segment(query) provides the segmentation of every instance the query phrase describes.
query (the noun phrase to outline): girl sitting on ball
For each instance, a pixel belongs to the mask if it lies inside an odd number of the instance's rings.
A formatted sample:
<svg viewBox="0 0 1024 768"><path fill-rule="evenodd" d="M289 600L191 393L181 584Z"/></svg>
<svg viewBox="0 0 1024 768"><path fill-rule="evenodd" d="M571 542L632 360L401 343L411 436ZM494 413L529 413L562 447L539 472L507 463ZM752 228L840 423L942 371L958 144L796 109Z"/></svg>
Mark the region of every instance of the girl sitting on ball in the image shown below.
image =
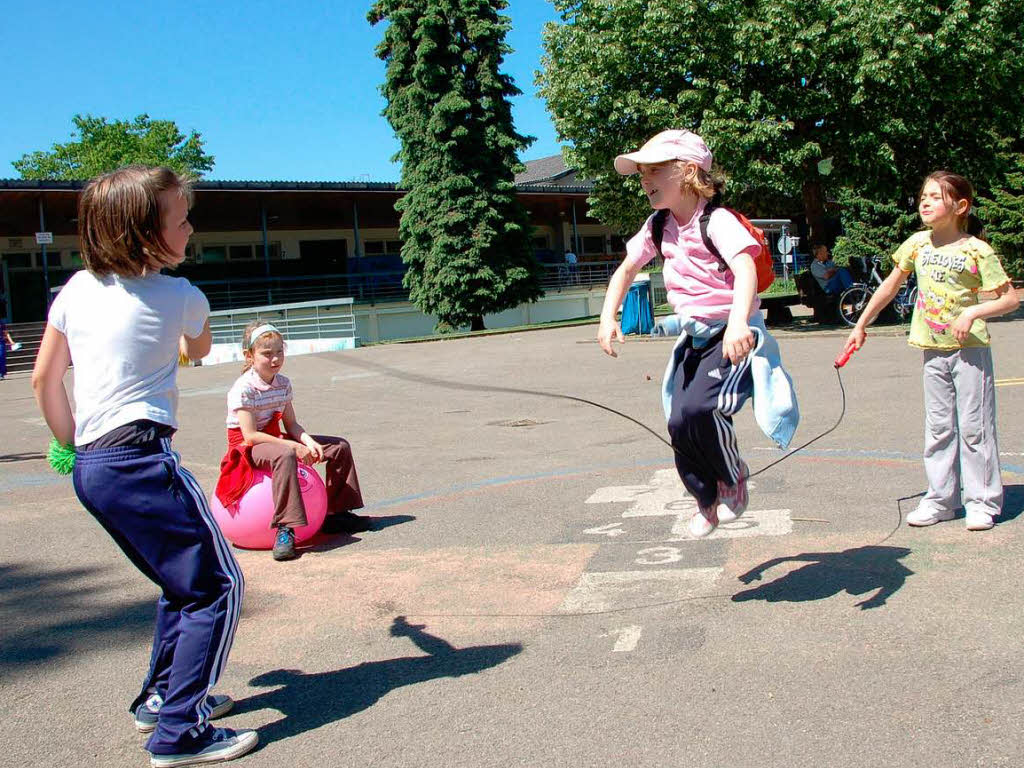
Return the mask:
<svg viewBox="0 0 1024 768"><path fill-rule="evenodd" d="M227 427L228 449L221 463L221 473L215 493L225 508L236 505L253 484L255 468L272 472L272 493L275 507L271 526L277 529L273 553L274 560L287 560L296 558L294 529L306 525L306 515L297 475L298 462L311 465L319 461L326 461L328 515L321 530L328 533L365 531L370 528L370 518L353 514L350 510L362 508L363 502L350 445L344 438L309 434L298 422L292 404L291 382L280 373L285 358L284 341L281 333L271 324L256 319L245 328L242 341L245 367L227 395Z"/></svg>

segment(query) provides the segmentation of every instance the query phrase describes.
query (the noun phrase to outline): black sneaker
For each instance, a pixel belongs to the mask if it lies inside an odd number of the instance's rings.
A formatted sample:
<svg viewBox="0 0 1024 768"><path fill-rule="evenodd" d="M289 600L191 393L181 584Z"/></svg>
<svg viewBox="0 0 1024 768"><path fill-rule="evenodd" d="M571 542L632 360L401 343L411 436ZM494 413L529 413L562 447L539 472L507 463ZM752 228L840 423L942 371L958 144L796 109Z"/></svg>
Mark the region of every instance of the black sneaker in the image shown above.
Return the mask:
<svg viewBox="0 0 1024 768"><path fill-rule="evenodd" d="M253 750L258 745L258 734L252 730L241 730L235 731L230 729L210 728L208 736L195 745L194 750L183 753L165 755L152 754L150 763L153 768L171 768L232 760Z"/></svg>
<svg viewBox="0 0 1024 768"><path fill-rule="evenodd" d="M295 538L293 530L286 527L279 527L272 552L273 559L279 561L295 559L297 556L295 549Z"/></svg>
<svg viewBox="0 0 1024 768"><path fill-rule="evenodd" d="M320 530L327 534L350 533L364 532L372 529L372 518L355 514L349 511L327 515Z"/></svg>

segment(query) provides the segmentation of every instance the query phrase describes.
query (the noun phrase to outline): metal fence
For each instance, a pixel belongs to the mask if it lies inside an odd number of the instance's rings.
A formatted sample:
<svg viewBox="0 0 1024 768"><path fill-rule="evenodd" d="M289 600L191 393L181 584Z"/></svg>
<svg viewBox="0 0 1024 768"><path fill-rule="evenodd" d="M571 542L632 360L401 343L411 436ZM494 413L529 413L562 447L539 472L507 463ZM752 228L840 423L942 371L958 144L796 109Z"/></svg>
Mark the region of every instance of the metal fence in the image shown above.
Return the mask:
<svg viewBox="0 0 1024 768"><path fill-rule="evenodd" d="M324 301L312 301L247 307L212 311L210 317L210 325L214 344L227 343L241 345L241 336L245 326L251 321L257 319L274 324L288 341L315 339L356 339L356 330L352 298L336 298Z"/></svg>
<svg viewBox="0 0 1024 768"><path fill-rule="evenodd" d="M281 277L252 277L241 280L207 280L194 283L208 296L212 309L218 310L287 303L319 301L349 296L356 303L381 303L408 300L408 291L403 285L404 270L376 271ZM621 255L605 261L581 261L576 264L544 264L541 285L546 292L605 286L621 261ZM763 230L773 255L776 274L784 279L806 268L810 260L809 254L797 253L791 263L783 263L777 249L779 238L792 232L792 222L781 219L759 219L751 222Z"/></svg>
<svg viewBox="0 0 1024 768"><path fill-rule="evenodd" d="M220 310L303 301L313 301L347 297L358 303L379 303L408 300L408 290L402 285L403 271L367 273L346 273L284 277L254 278L235 280L196 281L196 285L206 294L213 310ZM614 262L585 262L574 265L545 265L541 283L546 292L606 284L618 264Z"/></svg>

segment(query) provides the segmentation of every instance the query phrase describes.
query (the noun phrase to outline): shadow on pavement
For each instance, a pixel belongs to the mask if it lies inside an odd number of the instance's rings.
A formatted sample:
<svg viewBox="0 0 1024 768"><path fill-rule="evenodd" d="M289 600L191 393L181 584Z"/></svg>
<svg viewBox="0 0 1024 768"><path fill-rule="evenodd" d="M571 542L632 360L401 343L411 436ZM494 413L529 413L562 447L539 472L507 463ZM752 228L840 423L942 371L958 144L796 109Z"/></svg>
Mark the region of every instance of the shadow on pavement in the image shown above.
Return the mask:
<svg viewBox="0 0 1024 768"><path fill-rule="evenodd" d="M368 531L356 534L350 533L328 534L318 533L311 539L295 548L300 555L306 552L327 552L362 541L368 535L372 537L374 533L389 527L416 520L416 516L408 515L394 515L390 516L372 516L373 527Z"/></svg>
<svg viewBox="0 0 1024 768"><path fill-rule="evenodd" d="M1004 485L1004 498L1002 512L997 519L997 524L1004 524L1017 518L1024 510L1024 485L1018 484L1013 485Z"/></svg>
<svg viewBox="0 0 1024 768"><path fill-rule="evenodd" d="M759 565L738 577L745 585L760 579L765 571L786 562L804 562L808 564L769 583L733 595L732 601L764 600L770 602L799 602L823 599L837 595L843 591L855 596L876 593L855 605L863 610L880 607L902 586L908 576L914 573L899 561L912 551L904 547L864 546L839 552L806 553L773 559Z"/></svg>
<svg viewBox="0 0 1024 768"><path fill-rule="evenodd" d="M306 674L298 670L276 670L254 677L249 684L256 687L281 686L274 690L254 695L238 702L235 713L271 708L280 711L285 717L258 729L262 746L312 730L347 717L371 706L384 695L397 688L439 678L473 674L498 665L521 652L523 646L519 643L457 648L441 638L424 631L424 625L410 625L402 615L393 620L390 635L408 637L426 656L405 657L365 663L329 672Z"/></svg>
<svg viewBox="0 0 1024 768"><path fill-rule="evenodd" d="M150 639L155 612L155 599L123 602L123 580L108 577L105 569L93 567L62 569L46 569L26 564L0 564L0 624L4 638L0 644L0 676L6 676L21 669L55 661L73 655L77 657L94 650L105 649L128 642L145 642Z"/></svg>
<svg viewBox="0 0 1024 768"><path fill-rule="evenodd" d="M14 463L26 461L44 460L48 457L45 453L37 452L25 452L21 453L9 454L0 455L0 463Z"/></svg>

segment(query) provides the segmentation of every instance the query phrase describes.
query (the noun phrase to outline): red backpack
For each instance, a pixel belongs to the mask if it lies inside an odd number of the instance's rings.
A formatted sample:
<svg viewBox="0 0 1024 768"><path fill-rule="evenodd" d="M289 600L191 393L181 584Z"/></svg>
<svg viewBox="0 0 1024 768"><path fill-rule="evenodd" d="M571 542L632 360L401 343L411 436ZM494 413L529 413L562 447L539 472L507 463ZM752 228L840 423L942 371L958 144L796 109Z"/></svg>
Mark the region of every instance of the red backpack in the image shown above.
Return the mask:
<svg viewBox="0 0 1024 768"><path fill-rule="evenodd" d="M760 250L754 258L756 273L756 291L761 294L771 286L775 278L772 256L764 232L742 214L732 209L723 208L735 217L759 244ZM723 272L727 270L728 266L709 236L707 229L711 215L719 206L713 201L707 204L699 220L700 233L706 249L714 255L719 262L719 270ZM664 257L661 249L665 222L669 213L669 209L660 209L654 216L652 223L652 234L658 255Z"/></svg>

